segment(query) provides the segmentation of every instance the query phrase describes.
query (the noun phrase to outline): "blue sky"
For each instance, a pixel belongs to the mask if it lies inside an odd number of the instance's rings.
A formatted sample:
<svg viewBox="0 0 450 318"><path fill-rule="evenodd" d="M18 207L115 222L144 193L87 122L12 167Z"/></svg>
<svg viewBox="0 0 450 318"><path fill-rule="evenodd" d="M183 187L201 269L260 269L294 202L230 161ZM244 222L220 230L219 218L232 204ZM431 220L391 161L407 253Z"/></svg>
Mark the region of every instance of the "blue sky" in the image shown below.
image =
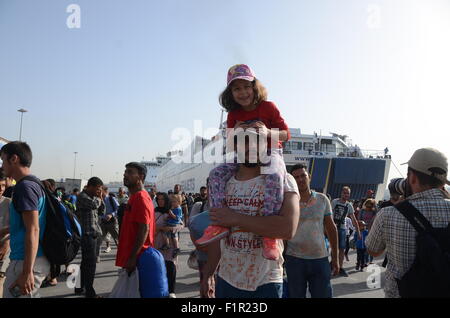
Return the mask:
<svg viewBox="0 0 450 318"><path fill-rule="evenodd" d="M24 116L23 137L32 147L35 157L32 169L40 178L73 177L73 152L77 151L77 176L89 177L91 163L95 174L107 181L120 180L126 162L152 158L165 153L177 142L170 140L171 132L178 127L193 129L193 120L202 120L205 128L218 126L220 115L218 96L225 86L227 68L238 63L248 63L269 91L269 99L276 103L290 127L300 128L306 133L334 131L348 136L363 149L383 149L388 146L396 164L407 161L415 149L432 145L450 156L447 128L450 102L450 2L443 0L358 0L278 1L144 0L58 0L0 0L0 136L12 140L18 139L20 120L19 107L29 110ZM68 29L66 8L73 3L81 8L81 28ZM391 178L399 175L391 166Z"/></svg>

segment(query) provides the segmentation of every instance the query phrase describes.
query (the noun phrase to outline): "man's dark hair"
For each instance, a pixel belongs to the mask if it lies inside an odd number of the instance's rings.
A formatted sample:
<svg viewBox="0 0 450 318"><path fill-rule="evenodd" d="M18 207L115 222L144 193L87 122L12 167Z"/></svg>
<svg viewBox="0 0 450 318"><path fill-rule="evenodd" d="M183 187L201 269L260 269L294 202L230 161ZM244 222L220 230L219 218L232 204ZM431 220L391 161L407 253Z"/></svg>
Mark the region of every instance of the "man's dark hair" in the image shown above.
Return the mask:
<svg viewBox="0 0 450 318"><path fill-rule="evenodd" d="M416 175L418 179L420 184L423 186L429 186L433 188L439 188L441 187L446 183L433 176L428 175L408 167L408 172L412 172Z"/></svg>
<svg viewBox="0 0 450 318"><path fill-rule="evenodd" d="M7 144L2 147L0 151L0 155L5 154L8 161L13 155L17 155L19 159L21 165L25 167L31 167L32 159L32 153L31 149L27 143L18 141L14 141Z"/></svg>
<svg viewBox="0 0 450 318"><path fill-rule="evenodd" d="M46 179L48 180L43 180L42 183L44 185L45 189L46 189L50 192L53 193L55 192L55 188L54 185L53 185L48 181L51 179Z"/></svg>
<svg viewBox="0 0 450 318"><path fill-rule="evenodd" d="M44 180L46 181L54 188L56 188L56 183L54 179L48 179Z"/></svg>
<svg viewBox="0 0 450 318"><path fill-rule="evenodd" d="M56 191L60 190L65 193L66 189L63 187L59 187L55 189L57 190Z"/></svg>
<svg viewBox="0 0 450 318"><path fill-rule="evenodd" d="M4 173L4 171L0 166L0 181L6 180L6 177Z"/></svg>
<svg viewBox="0 0 450 318"><path fill-rule="evenodd" d="M133 168L137 169L138 173L139 174L145 176L143 177L143 181L145 180L147 173L147 169L144 165L137 162L131 162L125 165L126 168Z"/></svg>
<svg viewBox="0 0 450 318"><path fill-rule="evenodd" d="M47 180L43 180L42 182L46 189L47 189L52 193L56 195L57 195L56 191L57 193L56 183L54 179L45 179Z"/></svg>
<svg viewBox="0 0 450 318"><path fill-rule="evenodd" d="M167 193L163 192L157 192L156 195L156 197L161 196L163 196L164 202L164 207L158 206L155 211L162 212L166 212L170 210L170 203L169 196Z"/></svg>
<svg viewBox="0 0 450 318"><path fill-rule="evenodd" d="M93 186L91 187L103 186L103 183L101 179L97 177L91 177L88 181L87 186L89 187Z"/></svg>
<svg viewBox="0 0 450 318"><path fill-rule="evenodd" d="M204 188L205 191L207 188L206 186L202 186L200 189L201 192Z"/></svg>
<svg viewBox="0 0 450 318"><path fill-rule="evenodd" d="M74 188L72 192L75 193L75 192L79 192L79 189L78 188Z"/></svg>
<svg viewBox="0 0 450 318"><path fill-rule="evenodd" d="M299 163L301 164L297 164L292 167L290 171L291 175L294 171L301 169L305 169L308 173L308 170L306 166L306 165Z"/></svg>

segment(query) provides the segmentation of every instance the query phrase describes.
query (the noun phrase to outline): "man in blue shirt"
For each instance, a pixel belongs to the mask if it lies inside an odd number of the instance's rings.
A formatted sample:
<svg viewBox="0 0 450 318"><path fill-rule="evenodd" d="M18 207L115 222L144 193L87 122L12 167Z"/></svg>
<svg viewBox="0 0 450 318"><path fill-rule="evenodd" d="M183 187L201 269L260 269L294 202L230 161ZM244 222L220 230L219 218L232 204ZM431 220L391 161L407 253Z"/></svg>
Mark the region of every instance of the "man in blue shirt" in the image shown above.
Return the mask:
<svg viewBox="0 0 450 318"><path fill-rule="evenodd" d="M105 215L101 216L101 221L100 223L102 231L102 242L106 240L106 249L103 251L106 253L111 253L110 240L107 234L110 234L114 240L117 247L119 238L118 229L117 212L118 213L119 204L113 195L109 193L108 188L104 186L103 189L102 195L106 210Z"/></svg>
<svg viewBox="0 0 450 318"><path fill-rule="evenodd" d="M10 244L11 252L10 257L11 261L6 273L6 279L4 285L4 298L23 297L39 297L38 290L50 270L50 264L44 255L40 241L44 235L46 210L45 205L45 193L38 183L30 180L21 180L31 174L30 169L32 161L32 152L27 143L15 141L7 144L1 148L0 153L3 168L6 176L11 177L17 181L13 194L12 202L10 206Z"/></svg>

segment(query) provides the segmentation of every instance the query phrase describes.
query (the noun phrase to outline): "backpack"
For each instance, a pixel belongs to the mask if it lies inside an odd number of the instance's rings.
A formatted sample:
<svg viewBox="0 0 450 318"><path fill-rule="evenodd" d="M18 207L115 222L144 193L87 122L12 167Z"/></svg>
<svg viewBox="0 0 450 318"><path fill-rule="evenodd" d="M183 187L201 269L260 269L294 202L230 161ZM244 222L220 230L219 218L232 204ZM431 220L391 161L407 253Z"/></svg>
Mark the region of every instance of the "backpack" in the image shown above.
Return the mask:
<svg viewBox="0 0 450 318"><path fill-rule="evenodd" d="M433 228L429 221L409 202L406 200L394 206L404 216L417 232L416 241L416 257L412 266L401 279L396 279L401 298L435 298L450 297L450 224L445 228Z"/></svg>
<svg viewBox="0 0 450 318"><path fill-rule="evenodd" d="M41 243L44 253L50 263L57 265L69 264L76 256L79 250L81 243L81 226L73 212L57 199L49 190L45 188L39 180L30 176L28 176L21 179L35 182L39 184L45 193L46 215L46 224L44 234Z"/></svg>

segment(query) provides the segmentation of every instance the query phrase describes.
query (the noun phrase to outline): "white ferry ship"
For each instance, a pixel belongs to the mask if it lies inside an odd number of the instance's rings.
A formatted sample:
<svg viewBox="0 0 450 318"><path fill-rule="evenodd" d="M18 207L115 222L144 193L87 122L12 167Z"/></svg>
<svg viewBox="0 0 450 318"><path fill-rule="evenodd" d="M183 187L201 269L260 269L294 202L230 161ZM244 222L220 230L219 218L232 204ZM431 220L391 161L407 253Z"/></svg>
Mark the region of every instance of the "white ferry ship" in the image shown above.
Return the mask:
<svg viewBox="0 0 450 318"><path fill-rule="evenodd" d="M390 168L391 159L386 150L362 150L357 145L353 145L347 136L332 133L328 136L319 136L315 133L311 135L301 133L299 128L290 128L291 139L284 143L283 154L287 169L298 163L306 164L312 177L311 188L317 191L330 194L332 198L339 197L341 189L345 184L352 188L351 199L359 199L365 196L369 189L375 191L375 200L383 200ZM168 153L165 164L160 167L156 179L156 186L158 191L164 191L173 190L174 184L181 184L183 192L199 192L200 187L206 185L206 180L210 172L218 164L206 163L178 163L181 156L187 154L183 151ZM192 158L199 156L203 153L211 153L215 147L215 138L208 140L197 136L188 150Z"/></svg>

